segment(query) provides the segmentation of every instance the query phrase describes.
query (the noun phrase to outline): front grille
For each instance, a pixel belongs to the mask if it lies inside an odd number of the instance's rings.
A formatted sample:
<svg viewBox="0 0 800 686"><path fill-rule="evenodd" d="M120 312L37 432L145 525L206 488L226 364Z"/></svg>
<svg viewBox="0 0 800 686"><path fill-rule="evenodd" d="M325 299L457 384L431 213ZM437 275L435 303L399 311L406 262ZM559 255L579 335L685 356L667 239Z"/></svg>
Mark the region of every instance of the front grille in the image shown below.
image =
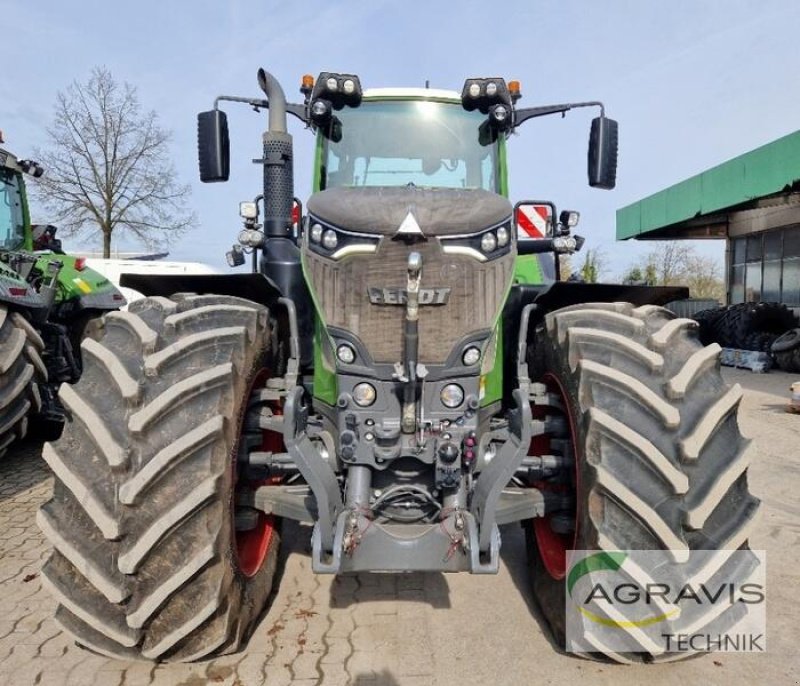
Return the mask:
<svg viewBox="0 0 800 686"><path fill-rule="evenodd" d="M368 288L406 287L408 254L414 251L421 253L423 263L421 287L426 288L450 287L451 291L446 305L421 306L419 320L420 361L429 364L443 364L457 341L472 332L491 328L509 285L513 272L514 252L483 264L472 257L443 254L438 240L433 239L412 245L384 238L376 254L352 256L335 262L305 250L305 258L314 291L327 325L343 328L358 336L376 362L389 363L401 360L403 327L405 307L371 304Z"/></svg>

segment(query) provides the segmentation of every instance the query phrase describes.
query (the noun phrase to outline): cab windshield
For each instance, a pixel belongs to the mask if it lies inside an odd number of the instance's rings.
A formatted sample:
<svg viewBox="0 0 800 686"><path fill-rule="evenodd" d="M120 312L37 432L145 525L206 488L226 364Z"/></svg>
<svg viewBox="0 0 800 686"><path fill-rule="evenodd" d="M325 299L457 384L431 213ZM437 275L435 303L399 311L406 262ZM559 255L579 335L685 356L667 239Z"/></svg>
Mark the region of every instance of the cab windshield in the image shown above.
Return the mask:
<svg viewBox="0 0 800 686"><path fill-rule="evenodd" d="M323 149L320 179L320 190L337 187L372 186L401 186L412 184L421 187L467 189L481 189L500 192L497 170L497 143L482 144L479 128L487 119L477 111L466 112L459 103L416 100L379 101L364 101L358 108L346 108L334 113L341 123L341 139L336 141L323 137Z"/></svg>
<svg viewBox="0 0 800 686"><path fill-rule="evenodd" d="M19 248L24 243L24 224L21 195L18 175L8 169L0 168L0 250L11 250Z"/></svg>

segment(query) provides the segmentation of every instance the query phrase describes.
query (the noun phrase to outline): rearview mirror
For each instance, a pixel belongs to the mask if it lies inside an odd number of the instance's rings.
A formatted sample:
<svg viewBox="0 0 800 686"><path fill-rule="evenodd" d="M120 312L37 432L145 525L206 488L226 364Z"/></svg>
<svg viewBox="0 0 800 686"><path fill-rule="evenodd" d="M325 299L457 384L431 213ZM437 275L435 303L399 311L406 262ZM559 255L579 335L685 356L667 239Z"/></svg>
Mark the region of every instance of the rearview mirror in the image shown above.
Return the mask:
<svg viewBox="0 0 800 686"><path fill-rule="evenodd" d="M609 190L614 188L616 183L616 177L618 150L618 122L603 116L592 119L588 155L588 178L590 186Z"/></svg>
<svg viewBox="0 0 800 686"><path fill-rule="evenodd" d="M229 177L230 153L229 135L226 114L221 109L198 113L198 157L200 177L202 182L214 182L227 181Z"/></svg>

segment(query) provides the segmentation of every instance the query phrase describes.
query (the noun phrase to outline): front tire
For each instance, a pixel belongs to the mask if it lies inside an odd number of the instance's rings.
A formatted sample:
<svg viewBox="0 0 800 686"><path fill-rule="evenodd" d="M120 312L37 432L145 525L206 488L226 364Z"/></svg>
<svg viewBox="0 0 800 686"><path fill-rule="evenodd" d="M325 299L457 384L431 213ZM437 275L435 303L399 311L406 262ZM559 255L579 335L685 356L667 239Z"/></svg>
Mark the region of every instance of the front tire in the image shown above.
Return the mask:
<svg viewBox="0 0 800 686"><path fill-rule="evenodd" d="M269 363L270 320L266 308L246 300L219 296L185 296L179 300L148 298L134 303L128 311L108 314L101 340L83 340L84 372L78 384L62 386L61 398L69 417L60 441L45 446L44 457L56 475L53 498L38 513L38 523L55 548L41 575L58 602L56 620L82 644L97 652L119 658L161 661L189 661L236 650L252 629L268 600L277 562L279 534L272 519L258 519L259 540L251 540L244 562L235 528L236 454L251 388Z"/></svg>
<svg viewBox="0 0 800 686"><path fill-rule="evenodd" d="M717 344L703 347L697 339L695 321L676 318L663 308L616 303L579 305L550 313L538 328L528 357L535 375L559 401L569 433L574 468L568 481L577 507L530 523L527 532L534 595L560 645L566 645L565 550L670 550L678 563L695 550L744 550L760 503L748 492L746 441L739 432L736 416L742 392L738 385L728 389L719 372ZM640 646L642 652L620 652L608 649L592 637L583 637L587 655L623 662L653 661L687 656L646 651L649 644ZM742 581L752 572L755 562L751 555L722 561L727 580ZM691 620L706 630L724 626L735 606L706 622L695 613ZM636 631L629 629L631 646L637 644ZM564 520L573 522L569 531L564 531ZM680 573L690 574L687 564Z"/></svg>
<svg viewBox="0 0 800 686"><path fill-rule="evenodd" d="M28 430L29 418L41 408L41 397L40 386L47 382L47 371L42 358L44 343L40 335L22 314L11 312L4 306L0 304L0 458L14 441L24 438Z"/></svg>

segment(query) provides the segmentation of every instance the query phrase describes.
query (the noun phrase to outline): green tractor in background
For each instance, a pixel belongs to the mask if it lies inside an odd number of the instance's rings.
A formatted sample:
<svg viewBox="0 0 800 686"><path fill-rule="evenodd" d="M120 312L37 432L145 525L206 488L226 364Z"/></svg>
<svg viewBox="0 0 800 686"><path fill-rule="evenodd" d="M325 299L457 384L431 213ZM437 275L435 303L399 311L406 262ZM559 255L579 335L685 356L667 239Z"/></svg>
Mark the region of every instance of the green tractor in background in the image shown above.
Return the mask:
<svg viewBox="0 0 800 686"><path fill-rule="evenodd" d="M556 260L580 248L581 239L570 234L578 214L549 212L549 229L540 237L518 235L518 211L547 203L509 203L506 152L509 136L528 120L587 106L601 109L590 128L589 185L609 189L616 185L617 127L598 102L519 108L519 85L499 78L467 79L461 92L430 89L362 89L357 76L327 72L302 79L303 104L288 103L277 79L259 70L264 99L223 96L197 118L201 181L228 180L230 139L221 101L241 102L270 113L263 139L263 193L239 207L245 224L228 258L232 268L252 260L252 273L208 276L127 276L121 283L149 296L107 320L79 383L60 390L71 416L60 441L45 446L44 457L57 475L54 497L39 510L38 523L55 548L41 575L58 602L56 620L82 644L104 655L165 661L190 661L237 650L251 633L273 590L282 518L312 523L311 566L316 573L440 571L496 574L500 560L500 526L520 521L527 532L534 595L559 641L564 642L568 551L664 550L684 578L747 579L755 563L746 543L759 503L747 490L745 444L735 419L742 389L727 389L718 371L717 348L700 345L693 321L677 318L659 305L686 296L686 289L560 282ZM675 659L646 628L628 628L622 608L624 651L586 635L581 651L621 661ZM316 135L312 194L305 207L294 195L292 138L286 129L290 113ZM747 608L736 602L722 612L702 617L690 609L667 627L677 632L698 624L710 632L729 626ZM741 550L745 557L721 553L700 569L689 557L695 550Z"/></svg>
<svg viewBox="0 0 800 686"><path fill-rule="evenodd" d="M53 225L31 225L23 174L39 177L45 172L36 162L19 159L7 150L0 148L0 393L0 456L17 439L24 437L30 428L50 437L59 433L64 420L64 412L57 396L59 384L76 382L81 374L80 342L87 335L96 335L101 316L124 305L125 301L118 289L101 275L86 267L84 258L64 255Z"/></svg>

